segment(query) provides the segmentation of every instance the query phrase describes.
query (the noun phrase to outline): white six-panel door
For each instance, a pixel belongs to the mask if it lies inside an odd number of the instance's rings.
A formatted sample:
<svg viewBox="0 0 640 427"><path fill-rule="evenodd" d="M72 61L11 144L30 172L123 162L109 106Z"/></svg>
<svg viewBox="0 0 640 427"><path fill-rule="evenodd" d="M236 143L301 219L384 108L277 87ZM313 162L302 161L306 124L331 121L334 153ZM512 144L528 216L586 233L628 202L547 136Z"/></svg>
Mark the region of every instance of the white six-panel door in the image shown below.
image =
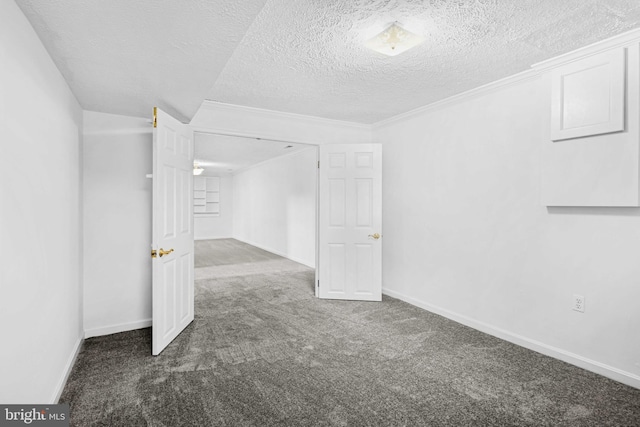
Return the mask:
<svg viewBox="0 0 640 427"><path fill-rule="evenodd" d="M152 353L157 356L194 318L194 254L193 231L193 133L189 126L183 124L161 110L156 109L153 137L153 190L152 249L155 253L152 263Z"/></svg>
<svg viewBox="0 0 640 427"><path fill-rule="evenodd" d="M320 146L319 220L318 229L319 238L318 271L318 294L319 298L380 301L382 296L381 289L381 249L382 240L381 159L382 153L380 144L328 144Z"/></svg>

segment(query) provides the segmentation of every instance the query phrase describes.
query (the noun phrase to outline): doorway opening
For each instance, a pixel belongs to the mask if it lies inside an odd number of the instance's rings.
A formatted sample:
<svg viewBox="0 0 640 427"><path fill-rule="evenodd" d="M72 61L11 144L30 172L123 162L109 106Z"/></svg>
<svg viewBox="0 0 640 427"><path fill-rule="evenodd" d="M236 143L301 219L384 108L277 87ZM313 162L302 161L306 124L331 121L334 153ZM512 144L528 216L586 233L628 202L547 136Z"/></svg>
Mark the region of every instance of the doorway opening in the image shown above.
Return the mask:
<svg viewBox="0 0 640 427"><path fill-rule="evenodd" d="M276 268L291 269L291 265L281 261L286 259L315 270L317 266L318 158L318 146L270 139L201 132L194 132L194 165L203 170L194 177L194 195L193 199L196 278L213 274L229 275L234 266L243 265L251 271L250 263L262 260L262 268ZM315 279L311 285L315 294Z"/></svg>
<svg viewBox="0 0 640 427"><path fill-rule="evenodd" d="M381 301L381 209L382 153L380 145L368 143L314 145L305 150L258 163L233 174L231 193L235 193L228 204L232 210L231 232L233 237L257 247L261 246L260 241L284 245L282 255L296 262L291 243L306 243L308 251L297 251L313 268L308 272L314 276L315 295L322 299ZM152 354L157 355L194 320L194 311L194 207L198 205L198 213L215 219L221 217L224 203L222 177L199 176L195 186L192 172L204 172L204 160L196 167L194 160L194 130L154 107L153 164L152 258L156 258L152 265ZM221 135L220 133L196 132L202 141L203 135ZM295 148L291 143L285 142L284 150ZM237 139L227 145L239 147ZM241 197L232 188L242 188ZM241 138L237 135L222 135L228 137ZM274 254L280 251L269 248Z"/></svg>

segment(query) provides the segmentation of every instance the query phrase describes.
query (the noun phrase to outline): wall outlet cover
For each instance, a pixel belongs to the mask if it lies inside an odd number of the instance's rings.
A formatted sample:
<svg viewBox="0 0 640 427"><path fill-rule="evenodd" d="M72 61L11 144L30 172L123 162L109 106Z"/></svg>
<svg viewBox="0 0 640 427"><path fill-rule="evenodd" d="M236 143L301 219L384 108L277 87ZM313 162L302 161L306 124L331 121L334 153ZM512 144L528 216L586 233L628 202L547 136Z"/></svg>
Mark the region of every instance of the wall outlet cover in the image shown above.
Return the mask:
<svg viewBox="0 0 640 427"><path fill-rule="evenodd" d="M575 294L573 296L573 309L574 311L583 312L585 311L585 300L584 296L583 296Z"/></svg>

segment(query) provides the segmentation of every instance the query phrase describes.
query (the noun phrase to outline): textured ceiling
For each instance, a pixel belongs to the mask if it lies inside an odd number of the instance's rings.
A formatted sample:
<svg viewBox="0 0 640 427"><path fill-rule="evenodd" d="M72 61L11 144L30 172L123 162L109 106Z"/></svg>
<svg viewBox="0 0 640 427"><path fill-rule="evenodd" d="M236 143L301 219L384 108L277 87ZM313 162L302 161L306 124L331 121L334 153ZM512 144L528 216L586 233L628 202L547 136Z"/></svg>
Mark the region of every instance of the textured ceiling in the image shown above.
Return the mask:
<svg viewBox="0 0 640 427"><path fill-rule="evenodd" d="M187 0L16 0L34 27L84 109L146 117L154 104L188 122L204 98L215 101L364 123L372 123L528 69L531 64L640 26L640 0ZM391 58L365 49L362 43L395 20L427 39L421 46Z"/></svg>
<svg viewBox="0 0 640 427"><path fill-rule="evenodd" d="M144 117L151 116L152 107L156 106L187 122L193 116L266 0L185 0L15 0L26 15L84 109L95 111Z"/></svg>
<svg viewBox="0 0 640 427"><path fill-rule="evenodd" d="M528 69L534 63L640 26L640 1L636 0L300 0L268 0L207 96L209 100L365 123L372 123ZM426 43L393 58L367 50L362 43L396 20L409 30L427 37Z"/></svg>
<svg viewBox="0 0 640 427"><path fill-rule="evenodd" d="M249 138L202 133L195 133L194 139L195 143L195 161L206 170L202 174L208 176L218 176L232 173L267 160L310 148L309 145L290 143L261 139Z"/></svg>

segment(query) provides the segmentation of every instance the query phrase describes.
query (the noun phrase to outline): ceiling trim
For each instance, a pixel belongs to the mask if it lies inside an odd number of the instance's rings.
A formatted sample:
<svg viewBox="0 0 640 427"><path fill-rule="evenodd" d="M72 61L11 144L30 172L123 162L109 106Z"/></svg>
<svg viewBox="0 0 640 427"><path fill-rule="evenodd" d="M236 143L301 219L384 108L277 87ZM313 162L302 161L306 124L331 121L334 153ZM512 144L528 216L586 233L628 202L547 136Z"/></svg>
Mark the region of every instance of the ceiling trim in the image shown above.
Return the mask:
<svg viewBox="0 0 640 427"><path fill-rule="evenodd" d="M640 42L640 28L638 28L586 46L544 61L536 63L531 66L536 72L541 73L562 64L566 64L590 56L595 55L607 50L627 46L631 44Z"/></svg>
<svg viewBox="0 0 640 427"><path fill-rule="evenodd" d="M518 84L525 81L533 80L539 77L539 73L534 70L527 70L522 72L469 90L435 102L377 122L372 125L373 131L388 126L392 125L398 122L408 120L422 114L439 110L448 106L457 104L510 86Z"/></svg>
<svg viewBox="0 0 640 427"><path fill-rule="evenodd" d="M540 77L542 73L556 66L581 59L585 57L597 54L606 50L640 42L640 28L638 28L621 34L589 45L541 62L532 65L530 69L464 92L450 97L409 111L375 123L372 126L374 131L401 121L408 120L422 114L441 109L447 106L463 102L488 93L513 85Z"/></svg>

